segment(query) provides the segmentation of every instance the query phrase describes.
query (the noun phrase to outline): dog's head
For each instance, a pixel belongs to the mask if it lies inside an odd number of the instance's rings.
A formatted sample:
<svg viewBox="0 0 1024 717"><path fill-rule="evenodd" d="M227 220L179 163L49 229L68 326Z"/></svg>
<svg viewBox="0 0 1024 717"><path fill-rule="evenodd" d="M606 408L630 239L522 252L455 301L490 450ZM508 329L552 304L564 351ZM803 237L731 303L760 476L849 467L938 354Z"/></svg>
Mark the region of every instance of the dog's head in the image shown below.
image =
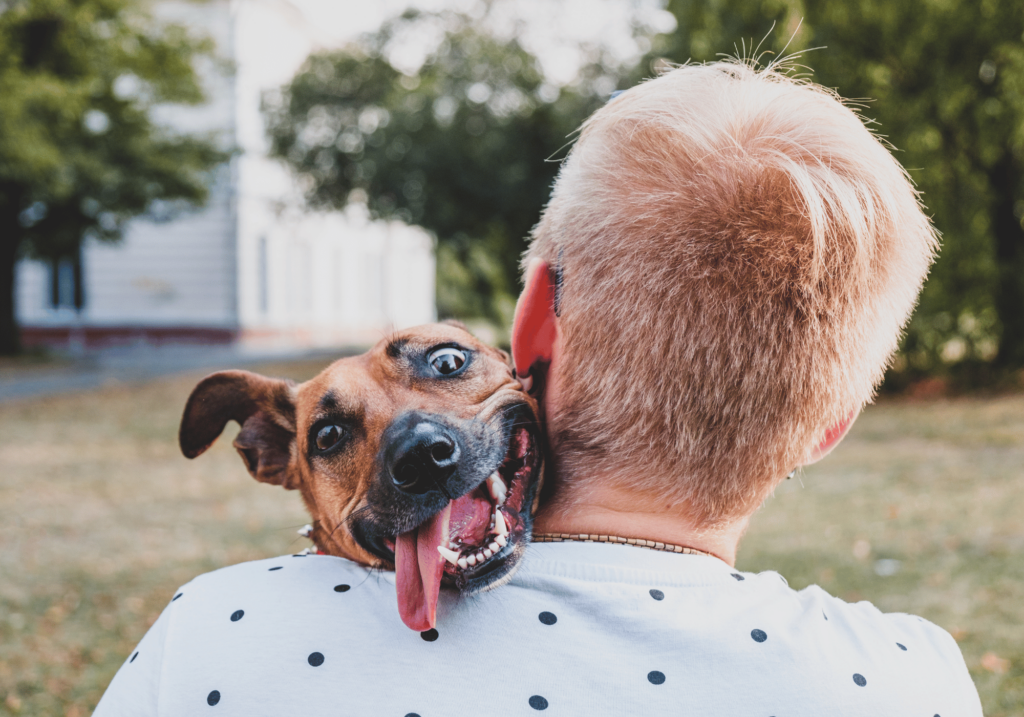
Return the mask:
<svg viewBox="0 0 1024 717"><path fill-rule="evenodd" d="M233 443L255 479L300 491L313 519L312 539L321 552L396 571L401 616L408 626L423 631L433 626L439 588L443 579L468 594L493 587L510 578L526 547L543 473L541 437L537 422L537 405L515 378L505 353L481 343L457 324L435 324L405 330L385 340L365 354L339 360L312 379L299 385L243 371L218 372L201 381L188 399L179 433L181 451L191 459L206 451L231 419L243 427Z"/></svg>

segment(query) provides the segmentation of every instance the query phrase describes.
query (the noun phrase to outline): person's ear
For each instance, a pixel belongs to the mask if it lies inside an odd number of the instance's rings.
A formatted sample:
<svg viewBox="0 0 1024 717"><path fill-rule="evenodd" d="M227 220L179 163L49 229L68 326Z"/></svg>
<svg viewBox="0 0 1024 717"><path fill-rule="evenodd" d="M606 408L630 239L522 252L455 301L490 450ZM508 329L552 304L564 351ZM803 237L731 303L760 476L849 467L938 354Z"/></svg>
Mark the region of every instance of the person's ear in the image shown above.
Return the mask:
<svg viewBox="0 0 1024 717"><path fill-rule="evenodd" d="M298 487L297 472L291 464L295 437L294 385L289 382L244 371L225 371L210 375L198 384L187 401L179 429L179 444L183 454L191 460L205 452L221 434L228 421L234 420L243 427L233 443L250 473L256 480L293 489Z"/></svg>
<svg viewBox="0 0 1024 717"><path fill-rule="evenodd" d="M815 447L810 452L803 465L810 465L819 461L831 452L841 441L849 431L853 424L859 414L859 410L853 412L845 419L826 431L824 439Z"/></svg>
<svg viewBox="0 0 1024 717"><path fill-rule="evenodd" d="M550 266L540 259L534 259L529 264L526 272L524 289L517 303L511 337L513 365L525 391L532 389L533 379L531 372L536 365L550 362L559 330L555 304L556 298L555 278Z"/></svg>

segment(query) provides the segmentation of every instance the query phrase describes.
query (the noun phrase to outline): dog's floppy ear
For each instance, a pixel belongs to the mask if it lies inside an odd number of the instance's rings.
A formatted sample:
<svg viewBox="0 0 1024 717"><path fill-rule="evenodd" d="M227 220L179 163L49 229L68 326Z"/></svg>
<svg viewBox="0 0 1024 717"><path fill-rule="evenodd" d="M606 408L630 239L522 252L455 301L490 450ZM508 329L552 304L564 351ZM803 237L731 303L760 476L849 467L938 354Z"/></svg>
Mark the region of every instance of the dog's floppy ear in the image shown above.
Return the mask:
<svg viewBox="0 0 1024 717"><path fill-rule="evenodd" d="M210 375L198 384L187 401L179 431L179 446L187 458L195 458L207 450L220 435L228 421L235 420L242 428L233 444L243 459L251 475L259 481L280 485L289 489L297 487L297 477L291 467L292 444L295 440L295 408L292 383L278 379L272 379L246 371L225 371Z"/></svg>

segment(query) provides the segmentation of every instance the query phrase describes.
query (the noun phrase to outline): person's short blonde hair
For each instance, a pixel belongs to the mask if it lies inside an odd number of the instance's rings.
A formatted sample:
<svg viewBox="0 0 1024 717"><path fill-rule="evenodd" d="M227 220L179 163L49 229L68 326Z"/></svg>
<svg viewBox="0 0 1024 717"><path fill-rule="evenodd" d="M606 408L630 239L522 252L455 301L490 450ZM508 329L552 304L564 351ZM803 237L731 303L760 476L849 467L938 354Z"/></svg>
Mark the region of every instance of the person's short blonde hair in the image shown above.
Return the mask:
<svg viewBox="0 0 1024 717"><path fill-rule="evenodd" d="M523 264L540 257L562 274L559 307L563 343L560 411L550 418L559 480L583 489L590 473L631 476L628 486L687 508L699 523L711 526L752 512L784 476L803 463L826 432L872 400L937 249L937 237L905 172L878 138L832 92L769 68L759 71L738 61L680 67L628 90L591 115L563 166Z"/></svg>

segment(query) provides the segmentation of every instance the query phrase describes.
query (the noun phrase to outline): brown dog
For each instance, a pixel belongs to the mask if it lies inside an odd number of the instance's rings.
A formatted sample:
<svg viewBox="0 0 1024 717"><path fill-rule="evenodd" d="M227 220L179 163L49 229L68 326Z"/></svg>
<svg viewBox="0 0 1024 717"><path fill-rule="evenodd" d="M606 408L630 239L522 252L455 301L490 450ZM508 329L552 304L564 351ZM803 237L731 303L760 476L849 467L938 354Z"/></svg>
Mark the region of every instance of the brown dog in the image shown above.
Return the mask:
<svg viewBox="0 0 1024 717"><path fill-rule="evenodd" d="M401 331L362 355L338 360L313 379L299 385L243 371L225 371L208 376L194 389L186 405L179 432L180 449L190 459L202 454L216 440L230 419L242 425L234 444L254 479L300 491L313 520L312 539L319 552L375 567L395 570L401 618L410 628L423 631L433 627L442 579L468 594L491 588L509 580L527 545L544 469L536 405L509 368L507 353L482 344L458 324L435 324Z"/></svg>

